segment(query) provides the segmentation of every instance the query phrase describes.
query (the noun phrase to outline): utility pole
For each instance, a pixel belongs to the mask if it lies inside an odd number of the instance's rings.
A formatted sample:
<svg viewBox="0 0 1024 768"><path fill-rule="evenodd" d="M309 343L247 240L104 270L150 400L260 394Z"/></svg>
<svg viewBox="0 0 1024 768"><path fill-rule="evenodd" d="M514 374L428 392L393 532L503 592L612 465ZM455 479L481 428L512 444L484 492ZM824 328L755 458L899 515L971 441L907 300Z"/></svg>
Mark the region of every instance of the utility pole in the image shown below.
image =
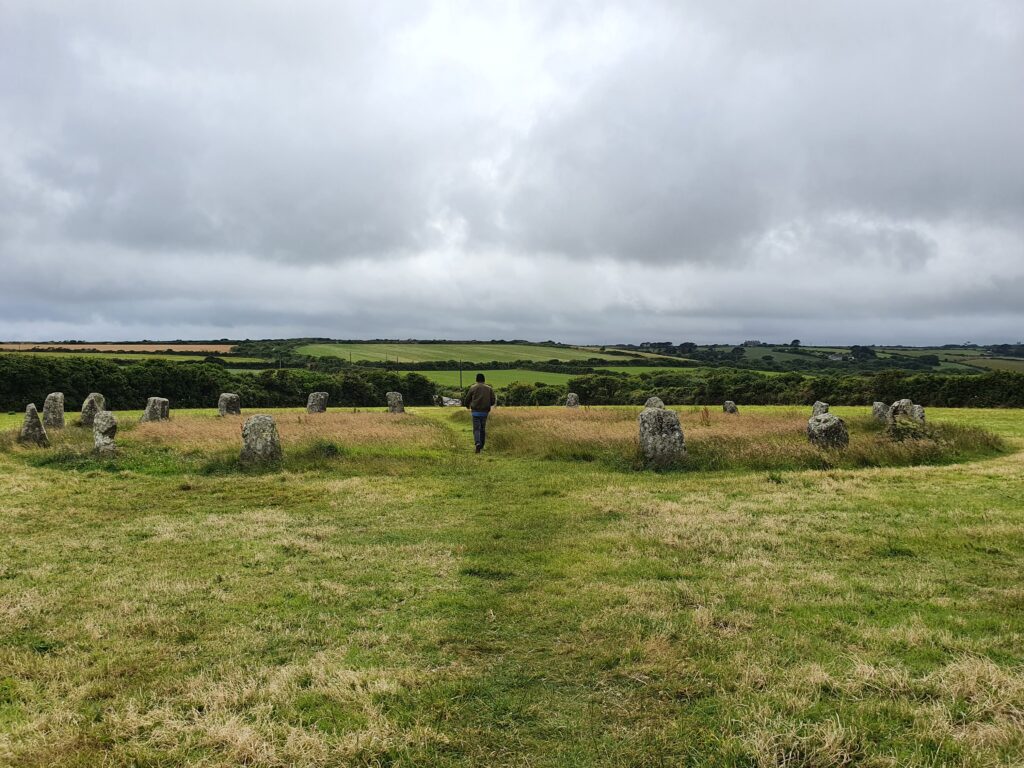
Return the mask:
<svg viewBox="0 0 1024 768"><path fill-rule="evenodd" d="M463 361L459 360L459 384L460 390L461 390L463 386L462 371L462 362Z"/></svg>

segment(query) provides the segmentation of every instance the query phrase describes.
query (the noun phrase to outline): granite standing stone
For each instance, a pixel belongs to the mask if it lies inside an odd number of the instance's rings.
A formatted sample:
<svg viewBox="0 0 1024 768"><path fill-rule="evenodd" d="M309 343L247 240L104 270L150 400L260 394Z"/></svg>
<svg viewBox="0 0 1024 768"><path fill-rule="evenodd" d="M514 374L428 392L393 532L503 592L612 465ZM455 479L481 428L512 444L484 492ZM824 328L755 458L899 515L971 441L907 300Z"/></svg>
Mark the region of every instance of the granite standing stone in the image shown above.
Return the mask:
<svg viewBox="0 0 1024 768"><path fill-rule="evenodd" d="M884 402L874 401L872 408L872 416L877 420L883 422L887 421L889 407Z"/></svg>
<svg viewBox="0 0 1024 768"><path fill-rule="evenodd" d="M159 397L148 398L146 407L140 419L141 422L153 422L167 420L169 417L169 403L168 399Z"/></svg>
<svg viewBox="0 0 1024 768"><path fill-rule="evenodd" d="M104 396L99 393L90 393L83 403L81 413L80 424L84 426L93 426L97 413L107 410Z"/></svg>
<svg viewBox="0 0 1024 768"><path fill-rule="evenodd" d="M402 394L398 392L387 392L386 396L389 413L404 413L404 403Z"/></svg>
<svg viewBox="0 0 1024 768"><path fill-rule="evenodd" d="M35 404L29 404L26 409L23 425L20 431L17 439L19 443L26 444L32 444L43 447L49 446L49 441L43 424L37 411Z"/></svg>
<svg viewBox="0 0 1024 768"><path fill-rule="evenodd" d="M893 403L889 408L887 416L887 421L892 421L899 417L910 417L913 404L910 399L902 399Z"/></svg>
<svg viewBox="0 0 1024 768"><path fill-rule="evenodd" d="M49 393L44 402L43 413L43 424L45 428L52 429L63 429L65 425L64 396L61 392Z"/></svg>
<svg viewBox="0 0 1024 768"><path fill-rule="evenodd" d="M849 435L845 422L834 414L828 413L822 413L809 418L807 429L808 438L813 445L823 448L845 448L849 442Z"/></svg>
<svg viewBox="0 0 1024 768"><path fill-rule="evenodd" d="M237 415L241 414L240 400L239 395L232 393L223 393L219 396L218 405L219 416Z"/></svg>
<svg viewBox="0 0 1024 768"><path fill-rule="evenodd" d="M925 410L923 406L916 404L911 406L909 417L914 421L921 424L925 424Z"/></svg>
<svg viewBox="0 0 1024 768"><path fill-rule="evenodd" d="M94 450L98 456L113 456L116 452L115 440L118 428L118 421L112 412L104 410L94 415L93 426Z"/></svg>
<svg viewBox="0 0 1024 768"><path fill-rule="evenodd" d="M657 466L667 466L684 458L686 454L684 437L677 412L662 408L645 407L639 415L639 438L641 451L645 460L650 464Z"/></svg>
<svg viewBox="0 0 1024 768"><path fill-rule="evenodd" d="M735 402L730 400L728 400L723 403L723 412L731 414L738 414L738 408Z"/></svg>
<svg viewBox="0 0 1024 768"><path fill-rule="evenodd" d="M307 413L325 413L327 409L327 405L329 397L329 393L325 392L313 392L308 396L307 407Z"/></svg>
<svg viewBox="0 0 1024 768"><path fill-rule="evenodd" d="M278 431L273 418L269 415L254 415L247 419L242 428L242 434L243 444L241 452L241 461L249 463L262 463L278 461L283 456Z"/></svg>
<svg viewBox="0 0 1024 768"><path fill-rule="evenodd" d="M648 398L645 404L645 408L653 408L664 409L665 405L663 401L657 396L653 396Z"/></svg>
<svg viewBox="0 0 1024 768"><path fill-rule="evenodd" d="M816 401L812 407L812 416L818 416L829 412L829 403L821 401Z"/></svg>
<svg viewBox="0 0 1024 768"><path fill-rule="evenodd" d="M568 393L566 400L565 407L570 408L580 408L580 402L579 397L577 393Z"/></svg>

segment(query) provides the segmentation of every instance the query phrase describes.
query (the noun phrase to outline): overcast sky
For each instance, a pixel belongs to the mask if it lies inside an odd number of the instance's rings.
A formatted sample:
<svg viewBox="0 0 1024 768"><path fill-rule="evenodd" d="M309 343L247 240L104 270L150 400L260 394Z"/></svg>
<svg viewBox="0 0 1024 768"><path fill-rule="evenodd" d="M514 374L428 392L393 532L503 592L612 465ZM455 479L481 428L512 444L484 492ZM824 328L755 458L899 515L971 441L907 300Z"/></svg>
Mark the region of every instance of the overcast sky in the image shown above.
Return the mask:
<svg viewBox="0 0 1024 768"><path fill-rule="evenodd" d="M808 0L728 2L338 2L0 0L0 340L284 337L288 336L555 339L573 342L790 340L823 343L1016 341L1024 337L1024 4L1018 0Z"/></svg>

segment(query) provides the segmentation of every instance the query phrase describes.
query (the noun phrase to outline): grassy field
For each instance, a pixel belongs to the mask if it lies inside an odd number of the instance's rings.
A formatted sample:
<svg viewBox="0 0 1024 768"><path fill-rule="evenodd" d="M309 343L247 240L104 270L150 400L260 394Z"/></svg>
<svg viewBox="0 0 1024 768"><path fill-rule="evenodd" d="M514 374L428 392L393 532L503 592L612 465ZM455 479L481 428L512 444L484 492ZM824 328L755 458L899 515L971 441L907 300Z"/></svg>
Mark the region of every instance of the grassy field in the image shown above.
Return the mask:
<svg viewBox="0 0 1024 768"><path fill-rule="evenodd" d="M471 368L465 368L462 373L463 386L468 386L474 382L476 373L480 372L484 373L488 383L495 387L503 387L513 382L563 384L575 375L518 369L486 370L479 370ZM417 371L422 375L439 384L446 387L459 387L459 370L446 370L444 371Z"/></svg>
<svg viewBox="0 0 1024 768"><path fill-rule="evenodd" d="M156 359L178 361L199 361L204 359L209 355L203 354L192 355L184 354L135 353L128 354L115 352L58 352L36 351L0 351L0 355L31 355L55 357L91 358L102 359L111 359L132 361L137 360ZM245 363L264 362L262 358L225 356L222 359L229 363Z"/></svg>
<svg viewBox="0 0 1024 768"><path fill-rule="evenodd" d="M360 361L385 361L418 362L457 360L482 363L494 361L502 362L525 361L545 361L555 359L565 361L583 360L592 358L615 360L623 357L583 348L535 345L529 344L433 344L399 343L359 344L326 343L305 345L297 348L297 353L314 356L331 356Z"/></svg>
<svg viewBox="0 0 1024 768"><path fill-rule="evenodd" d="M215 353L229 353L235 346L231 344L177 343L128 344L116 343L66 343L8 342L0 344L0 350L6 350L27 351L53 349L70 349L79 351L100 352L163 352L168 350L180 352L191 352L208 354Z"/></svg>
<svg viewBox="0 0 1024 768"><path fill-rule="evenodd" d="M990 430L1007 442L1002 451L959 457L882 448L860 408L834 408L853 428L851 448L868 460L947 462L920 466L837 468L845 460L824 455L817 469L706 469L716 449L735 466L814 461L799 438L807 409L742 407L738 417L680 409L691 451L705 466L657 474L608 458L629 456L636 408L498 409L492 417L490 450L473 456L465 414L449 409L411 409L407 416L339 411L311 419L299 410L277 411L287 458L282 468L244 472L235 465L240 420L217 420L211 411L174 412L170 424L137 425L138 412L123 414L122 453L111 462L91 459L82 430L68 429L49 451L21 449L0 436L0 764L14 766L835 766L1011 766L1024 760L1024 411L928 409L952 440ZM0 414L0 429L11 429L22 417Z"/></svg>

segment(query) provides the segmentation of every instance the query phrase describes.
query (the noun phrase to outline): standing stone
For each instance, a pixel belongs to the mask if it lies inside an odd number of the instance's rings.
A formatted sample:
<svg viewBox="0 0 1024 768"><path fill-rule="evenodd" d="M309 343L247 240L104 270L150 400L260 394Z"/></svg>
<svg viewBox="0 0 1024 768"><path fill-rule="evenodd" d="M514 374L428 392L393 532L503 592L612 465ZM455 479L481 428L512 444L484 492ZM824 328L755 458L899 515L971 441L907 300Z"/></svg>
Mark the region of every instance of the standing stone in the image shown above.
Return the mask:
<svg viewBox="0 0 1024 768"><path fill-rule="evenodd" d="M849 442L849 435L845 422L833 414L825 412L811 417L808 422L807 432L810 442L817 447L824 448L845 448Z"/></svg>
<svg viewBox="0 0 1024 768"><path fill-rule="evenodd" d="M651 408L664 409L665 405L663 401L657 396L651 396L646 402L644 408Z"/></svg>
<svg viewBox="0 0 1024 768"><path fill-rule="evenodd" d="M398 392L388 392L386 394L388 409L390 413L404 413L404 403L402 394Z"/></svg>
<svg viewBox="0 0 1024 768"><path fill-rule="evenodd" d="M240 399L238 395L233 393L223 393L219 396L218 405L218 411L220 416L237 415L241 415Z"/></svg>
<svg viewBox="0 0 1024 768"><path fill-rule="evenodd" d="M49 446L49 441L43 424L37 411L35 404L29 404L26 409L23 425L18 436L18 442L25 444L32 444L43 447Z"/></svg>
<svg viewBox="0 0 1024 768"><path fill-rule="evenodd" d="M254 415L246 420L242 428L242 434L243 444L241 452L241 461L249 463L262 463L278 461L283 457L277 427L271 415Z"/></svg>
<svg viewBox="0 0 1024 768"><path fill-rule="evenodd" d="M872 414L873 418L881 422L887 421L889 407L884 402L874 401L872 408Z"/></svg>
<svg viewBox="0 0 1024 768"><path fill-rule="evenodd" d="M913 404L910 399L902 399L893 403L889 408L887 416L887 421L893 421L899 416L910 417Z"/></svg>
<svg viewBox="0 0 1024 768"><path fill-rule="evenodd" d="M83 403L81 413L80 424L84 426L93 426L97 414L106 410L106 405L104 395L97 393L90 393Z"/></svg>
<svg viewBox="0 0 1024 768"><path fill-rule="evenodd" d="M326 413L329 393L325 392L313 392L308 396L307 405L307 413Z"/></svg>
<svg viewBox="0 0 1024 768"><path fill-rule="evenodd" d="M55 392L48 395L44 401L43 414L43 427L51 429L63 429L65 425L64 398L63 393Z"/></svg>
<svg viewBox="0 0 1024 768"><path fill-rule="evenodd" d="M925 424L925 410L923 406L914 403L911 407L909 416L912 420L921 424Z"/></svg>
<svg viewBox="0 0 1024 768"><path fill-rule="evenodd" d="M812 416L818 416L829 412L830 407L828 403L819 400L814 403L812 407Z"/></svg>
<svg viewBox="0 0 1024 768"><path fill-rule="evenodd" d="M648 463L657 466L668 466L684 458L686 454L684 437L677 412L662 408L645 407L639 415L639 435L641 452Z"/></svg>
<svg viewBox="0 0 1024 768"><path fill-rule="evenodd" d="M723 412L731 414L738 414L738 408L735 402L730 400L728 400L723 403Z"/></svg>
<svg viewBox="0 0 1024 768"><path fill-rule="evenodd" d="M167 398L151 397L147 399L147 404L140 421L145 422L152 422L166 420L169 418L169 402Z"/></svg>
<svg viewBox="0 0 1024 768"><path fill-rule="evenodd" d="M113 456L116 452L115 438L118 428L118 423L114 414L109 411L103 410L95 414L93 422L94 452L99 456Z"/></svg>
<svg viewBox="0 0 1024 768"><path fill-rule="evenodd" d="M565 407L570 408L580 408L580 402L579 397L577 393L568 393L566 400Z"/></svg>

